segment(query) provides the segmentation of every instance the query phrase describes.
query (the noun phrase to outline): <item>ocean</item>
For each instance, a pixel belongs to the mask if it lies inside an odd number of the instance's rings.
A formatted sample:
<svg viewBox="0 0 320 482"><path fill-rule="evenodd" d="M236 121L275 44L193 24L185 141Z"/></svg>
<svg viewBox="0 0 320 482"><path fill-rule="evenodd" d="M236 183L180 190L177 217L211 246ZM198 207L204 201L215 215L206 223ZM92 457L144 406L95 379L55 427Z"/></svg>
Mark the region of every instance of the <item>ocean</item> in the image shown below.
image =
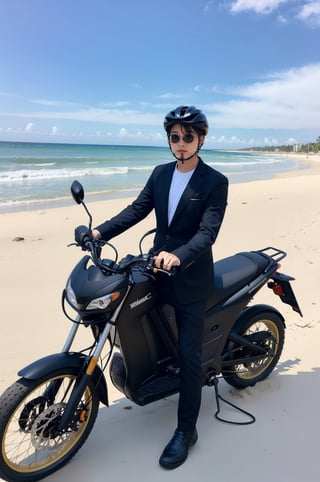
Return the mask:
<svg viewBox="0 0 320 482"><path fill-rule="evenodd" d="M143 187L154 166L173 160L171 153L167 147L150 147L98 145L59 144L8 142L0 142L0 212L6 212L57 207L71 202L70 189L72 181L76 179L83 184L87 198L104 199L133 196ZM205 162L226 175L231 183L237 183L270 178L275 174L302 168L300 161L281 155L275 155L202 149L201 156Z"/></svg>

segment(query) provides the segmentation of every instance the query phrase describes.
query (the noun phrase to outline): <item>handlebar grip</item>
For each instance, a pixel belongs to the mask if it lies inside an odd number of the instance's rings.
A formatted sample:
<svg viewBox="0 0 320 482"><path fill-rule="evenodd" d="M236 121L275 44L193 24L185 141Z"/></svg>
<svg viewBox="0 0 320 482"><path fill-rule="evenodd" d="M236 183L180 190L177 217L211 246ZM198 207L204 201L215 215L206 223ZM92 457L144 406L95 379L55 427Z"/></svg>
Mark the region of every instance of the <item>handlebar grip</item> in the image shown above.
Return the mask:
<svg viewBox="0 0 320 482"><path fill-rule="evenodd" d="M93 238L92 239L92 234L88 227L83 225L79 226L75 229L75 240L82 248L83 249L90 249L90 244Z"/></svg>

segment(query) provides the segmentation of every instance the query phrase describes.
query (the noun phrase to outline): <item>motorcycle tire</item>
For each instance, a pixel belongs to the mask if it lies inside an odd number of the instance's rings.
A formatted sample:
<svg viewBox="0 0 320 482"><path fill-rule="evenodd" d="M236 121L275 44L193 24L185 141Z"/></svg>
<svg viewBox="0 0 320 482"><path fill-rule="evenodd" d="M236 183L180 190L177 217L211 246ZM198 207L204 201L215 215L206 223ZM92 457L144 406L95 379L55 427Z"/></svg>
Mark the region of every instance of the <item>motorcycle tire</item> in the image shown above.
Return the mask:
<svg viewBox="0 0 320 482"><path fill-rule="evenodd" d="M36 481L45 477L63 467L78 451L84 443L93 428L97 416L99 405L99 399L93 382L89 381L72 420L67 429L59 432L57 429L58 423L67 404L77 377L76 369L60 369L48 374L41 379L35 380L19 379L6 390L0 397L0 477L9 482Z"/></svg>
<svg viewBox="0 0 320 482"><path fill-rule="evenodd" d="M272 311L264 311L248 318L244 318L234 327L234 331L239 335L248 337L248 339L258 333L265 332L266 336L261 339L257 342L258 346L270 349L272 355L264 357L256 361L239 364L231 364L222 370L222 374L226 382L237 389L241 389L252 386L268 377L275 367L281 355L284 343L285 335L285 329L283 321L280 315ZM250 350L242 345L234 349L234 358L242 358L251 355Z"/></svg>

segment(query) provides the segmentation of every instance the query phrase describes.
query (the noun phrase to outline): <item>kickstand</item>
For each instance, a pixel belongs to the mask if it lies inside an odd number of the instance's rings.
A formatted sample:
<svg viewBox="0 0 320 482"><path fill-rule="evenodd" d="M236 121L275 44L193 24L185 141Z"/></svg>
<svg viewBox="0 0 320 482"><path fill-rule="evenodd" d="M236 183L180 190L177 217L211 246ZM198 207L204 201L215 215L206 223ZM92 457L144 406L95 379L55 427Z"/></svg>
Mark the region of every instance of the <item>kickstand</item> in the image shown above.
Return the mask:
<svg viewBox="0 0 320 482"><path fill-rule="evenodd" d="M215 375L212 381L215 391L215 396L216 400L217 410L215 414L215 418L220 421L226 423L238 425L248 425L253 423L257 420L256 419L253 415L230 402L225 399L219 394L218 389L218 385L219 381L217 377ZM224 419L219 416L220 410L220 400L222 401L236 410L246 415L249 419L248 421L244 421L240 422Z"/></svg>

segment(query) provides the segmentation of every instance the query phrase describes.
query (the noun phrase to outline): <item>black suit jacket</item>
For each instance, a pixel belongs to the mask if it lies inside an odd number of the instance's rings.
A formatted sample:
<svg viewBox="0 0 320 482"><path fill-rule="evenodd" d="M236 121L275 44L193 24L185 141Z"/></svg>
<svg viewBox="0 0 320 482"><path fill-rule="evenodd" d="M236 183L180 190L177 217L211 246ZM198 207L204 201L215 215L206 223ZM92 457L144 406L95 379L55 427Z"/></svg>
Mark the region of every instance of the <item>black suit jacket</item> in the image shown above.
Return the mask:
<svg viewBox="0 0 320 482"><path fill-rule="evenodd" d="M171 223L168 226L168 202L170 185L176 162L158 166L154 170L140 194L134 202L110 220L97 227L103 239L108 240L118 235L143 219L154 209L157 223L153 249L156 254L163 250L174 253L180 260L181 266L176 275L165 281L166 290L170 289L171 297L180 303L191 303L206 298L208 292L208 288L213 281L213 266L212 247L218 234L224 215L227 203L228 181L226 177L200 160L190 180L183 193Z"/></svg>

